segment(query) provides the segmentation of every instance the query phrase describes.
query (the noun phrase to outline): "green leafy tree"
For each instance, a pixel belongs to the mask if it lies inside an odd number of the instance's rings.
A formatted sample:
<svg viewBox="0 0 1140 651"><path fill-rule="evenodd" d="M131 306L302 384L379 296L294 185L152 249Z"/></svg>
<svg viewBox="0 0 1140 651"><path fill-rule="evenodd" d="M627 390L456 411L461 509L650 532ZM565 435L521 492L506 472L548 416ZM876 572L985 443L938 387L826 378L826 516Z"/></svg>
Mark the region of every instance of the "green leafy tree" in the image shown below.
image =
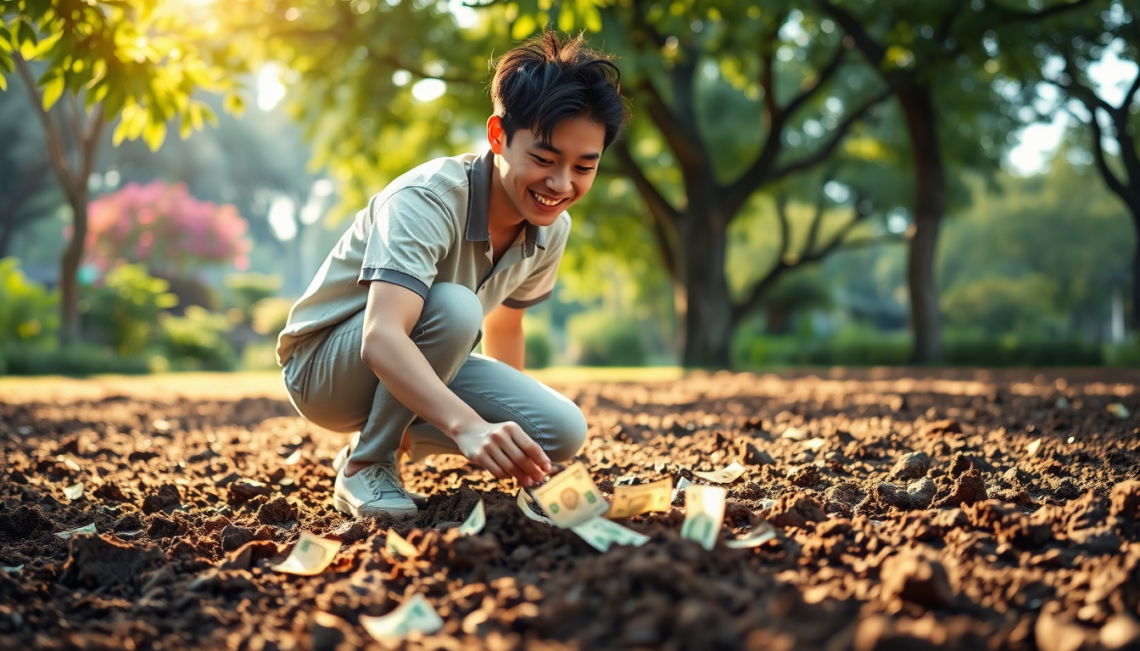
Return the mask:
<svg viewBox="0 0 1140 651"><path fill-rule="evenodd" d="M979 157L993 146L993 136L978 137L988 110L997 110L997 98L989 90L1001 67L989 45L994 29L1037 23L1067 11L1080 2L1058 4L1045 9L1033 9L1040 2L1025 2L1024 10L982 0L942 0L935 2L910 2L906 0L817 0L819 6L849 35L860 52L885 81L900 108L908 132L915 185L907 271L910 294L911 324L914 334L913 362L935 362L942 358L941 319L933 265L941 223L946 211L949 193L947 173L952 161L985 163Z"/></svg>
<svg viewBox="0 0 1140 651"><path fill-rule="evenodd" d="M846 226L824 230L824 205L816 212L806 242L793 247L787 212L777 209L780 249L773 264L749 286L735 293L730 285L728 262L729 232L735 221L753 210L761 193L775 194L834 156L851 133L859 132L872 110L886 95L871 73L849 55L850 44L829 24L786 3L773 3L761 9L752 3L677 2L667 6L621 0L506 7L506 18L517 8L510 34L517 39L545 26L590 28L621 61L623 89L631 99L636 117L625 140L613 144L611 156L618 172L630 180L639 197L664 268L674 288L675 307L684 332L683 364L722 366L729 364L731 333L786 271L818 261L844 243L849 233L871 212L871 204L854 198Z"/></svg>
<svg viewBox="0 0 1140 651"><path fill-rule="evenodd" d="M214 61L225 60L227 53L208 44L213 22L192 23L187 5L159 0L138 0L128 3L111 0L40 0L0 0L0 90L8 91L8 74L15 72L22 80L31 98L44 133L50 164L73 213L73 226L60 263L61 344L69 345L79 336L77 270L82 259L87 229L88 181L93 171L104 128L115 121L114 143L142 137L152 149L157 149L165 139L168 121L179 118L183 138L213 118L212 110L191 95L198 89L224 90L228 85ZM231 108L240 110L234 93Z"/></svg>
<svg viewBox="0 0 1140 651"><path fill-rule="evenodd" d="M1086 128L1092 159L1105 184L1124 204L1132 217L1133 237L1136 252L1132 267L1132 329L1140 328L1140 16L1135 7L1119 2L1098 2L1090 5L1066 22L1067 38L1057 38L1054 30L1043 30L1035 35L1030 52L1036 58L1029 81L1044 81L1055 85L1070 103L1069 110ZM1122 88L1121 98L1111 102L1091 79L1089 69L1111 52L1115 52L1119 58L1137 66L1137 72ZM1106 151L1105 142L1115 143L1116 155ZM1083 111L1073 109L1072 103L1077 104ZM1058 62L1060 69L1050 73Z"/></svg>

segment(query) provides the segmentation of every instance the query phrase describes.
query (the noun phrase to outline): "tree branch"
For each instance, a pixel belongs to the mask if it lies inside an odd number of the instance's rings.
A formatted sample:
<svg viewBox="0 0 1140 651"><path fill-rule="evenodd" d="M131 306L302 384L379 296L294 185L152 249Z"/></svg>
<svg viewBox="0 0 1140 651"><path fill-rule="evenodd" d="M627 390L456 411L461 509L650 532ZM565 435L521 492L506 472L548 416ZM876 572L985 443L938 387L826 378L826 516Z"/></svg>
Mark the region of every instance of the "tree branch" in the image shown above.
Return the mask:
<svg viewBox="0 0 1140 651"><path fill-rule="evenodd" d="M800 160L788 164L774 171L770 177L774 180L778 180L795 173L809 169L827 159L846 136L852 125L861 118L874 106L880 103L890 96L890 90L883 92L867 101L857 110L849 114L833 131L830 139L814 153Z"/></svg>
<svg viewBox="0 0 1140 651"><path fill-rule="evenodd" d="M648 207L652 218L654 235L658 243L666 269L674 283L680 282L680 272L677 262L677 225L681 216L660 193L647 177L634 159L625 142L617 139L611 146L626 176L631 179Z"/></svg>
<svg viewBox="0 0 1140 651"><path fill-rule="evenodd" d="M43 108L42 100L39 93L33 76L25 60L17 53L13 53L13 60L18 73L22 79L31 97L35 113L39 119L44 130L48 148L49 159L61 185L69 197L75 195L78 180L74 178L67 155L63 148L57 127ZM81 182L86 184L86 177Z"/></svg>
<svg viewBox="0 0 1140 651"><path fill-rule="evenodd" d="M1075 2L1061 3L1036 12L1026 12L1009 9L995 3L998 8L998 13L1004 18L1014 21L1019 21L1023 20L1027 21L1038 20L1046 18L1078 8L1084 5L1089 4L1091 0L1076 0Z"/></svg>
<svg viewBox="0 0 1140 651"><path fill-rule="evenodd" d="M824 207L826 196L823 190L831 179L832 175L830 169L824 176L820 191L817 196L814 215L810 226L806 243L804 249L804 254L809 254L814 250L817 243L820 227L823 220Z"/></svg>
<svg viewBox="0 0 1140 651"><path fill-rule="evenodd" d="M688 174L694 174L704 166L703 157L698 146L692 141L689 132L673 112L651 80L647 78L635 87L650 96L647 109L651 119L661 132L676 156L681 167Z"/></svg>
<svg viewBox="0 0 1140 651"><path fill-rule="evenodd" d="M854 16L849 11L834 4L829 0L818 0L824 9L844 30L850 36L854 39L855 43L867 58L872 66L878 68L885 57L886 49L871 37Z"/></svg>
<svg viewBox="0 0 1140 651"><path fill-rule="evenodd" d="M825 82L833 76L843 62L847 51L847 46L842 44L831 59L819 73L815 81L810 88L806 89L785 106L784 113L790 117L806 102L814 96L821 89Z"/></svg>

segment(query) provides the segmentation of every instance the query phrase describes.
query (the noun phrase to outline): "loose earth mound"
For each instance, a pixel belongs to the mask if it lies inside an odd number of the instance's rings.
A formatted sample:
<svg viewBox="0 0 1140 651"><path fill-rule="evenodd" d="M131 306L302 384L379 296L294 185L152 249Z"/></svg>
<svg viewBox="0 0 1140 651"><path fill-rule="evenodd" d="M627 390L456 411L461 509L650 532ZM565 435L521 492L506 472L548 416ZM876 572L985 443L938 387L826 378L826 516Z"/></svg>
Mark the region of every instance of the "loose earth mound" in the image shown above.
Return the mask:
<svg viewBox="0 0 1140 651"><path fill-rule="evenodd" d="M1140 649L1140 399L1135 372L837 372L814 375L703 374L664 383L581 383L556 385L586 413L591 435L581 456L601 490L668 477L702 483L691 471L717 470L738 459L748 470L729 487L722 540L741 536L767 519L779 536L755 549L715 548L711 553L681 536L683 493L670 512L637 516L622 523L651 537L643 547L615 547L601 555L573 533L527 519L515 503L516 488L453 456L402 465L407 485L430 496L415 519L350 521L333 509L331 460L347 438L306 424L283 399L242 398L241 376L233 377L232 400L115 395L96 400L53 393L52 403L0 402L0 649L319 649L382 648L360 625L361 615L386 615L414 594L422 594L446 622L442 632L412 635L404 644L412 648L896 649L901 648ZM289 576L273 570L303 530L343 541L337 560L318 577ZM479 535L463 536L455 529L483 498L487 523ZM418 558L406 559L384 548L389 527L417 546ZM55 535L93 523L98 534Z"/></svg>

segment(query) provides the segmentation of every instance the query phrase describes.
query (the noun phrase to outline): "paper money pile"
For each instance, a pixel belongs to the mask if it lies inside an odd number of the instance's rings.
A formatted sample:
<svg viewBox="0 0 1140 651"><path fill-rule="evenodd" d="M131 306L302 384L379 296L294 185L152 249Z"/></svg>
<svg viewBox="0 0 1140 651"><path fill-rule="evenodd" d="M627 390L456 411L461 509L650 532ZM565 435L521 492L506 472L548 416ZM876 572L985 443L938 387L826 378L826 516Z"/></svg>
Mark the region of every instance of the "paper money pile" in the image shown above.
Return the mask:
<svg viewBox="0 0 1140 651"><path fill-rule="evenodd" d="M517 500L521 510L530 519L563 528L568 528L597 550L605 552L614 544L639 546L648 541L649 537L601 517L610 507L583 464L579 462L553 478L545 485L535 490L534 500L521 488ZM537 509L544 511L546 515L538 514Z"/></svg>
<svg viewBox="0 0 1140 651"><path fill-rule="evenodd" d="M554 524L562 528L568 528L585 522L606 512L610 507L591 478L584 464L578 462L553 478L544 485L534 491L534 497Z"/></svg>

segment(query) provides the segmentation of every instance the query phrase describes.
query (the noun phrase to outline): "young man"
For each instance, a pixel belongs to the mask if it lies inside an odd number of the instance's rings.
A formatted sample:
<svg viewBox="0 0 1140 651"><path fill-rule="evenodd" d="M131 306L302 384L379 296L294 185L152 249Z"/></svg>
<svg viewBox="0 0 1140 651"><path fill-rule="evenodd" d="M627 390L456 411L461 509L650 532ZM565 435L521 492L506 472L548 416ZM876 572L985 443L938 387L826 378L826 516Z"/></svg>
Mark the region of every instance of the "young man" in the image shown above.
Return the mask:
<svg viewBox="0 0 1140 651"><path fill-rule="evenodd" d="M601 156L629 117L618 87L618 70L608 59L587 49L580 38L564 40L549 32L505 54L499 62L490 88L495 112L487 121L488 153L432 160L402 175L368 202L327 258L303 296L297 301L279 338L277 356L293 404L304 417L332 431L359 432L338 457L334 500L337 510L357 516L415 514L418 509L403 486L395 461L402 442L414 460L436 453L460 453L500 478L515 477L523 486L534 486L551 470L551 461L567 460L579 451L586 436L586 423L576 404L522 373L524 350L522 319L525 309L549 298L572 221L565 210L589 191ZM486 356L470 354L481 339Z"/></svg>

